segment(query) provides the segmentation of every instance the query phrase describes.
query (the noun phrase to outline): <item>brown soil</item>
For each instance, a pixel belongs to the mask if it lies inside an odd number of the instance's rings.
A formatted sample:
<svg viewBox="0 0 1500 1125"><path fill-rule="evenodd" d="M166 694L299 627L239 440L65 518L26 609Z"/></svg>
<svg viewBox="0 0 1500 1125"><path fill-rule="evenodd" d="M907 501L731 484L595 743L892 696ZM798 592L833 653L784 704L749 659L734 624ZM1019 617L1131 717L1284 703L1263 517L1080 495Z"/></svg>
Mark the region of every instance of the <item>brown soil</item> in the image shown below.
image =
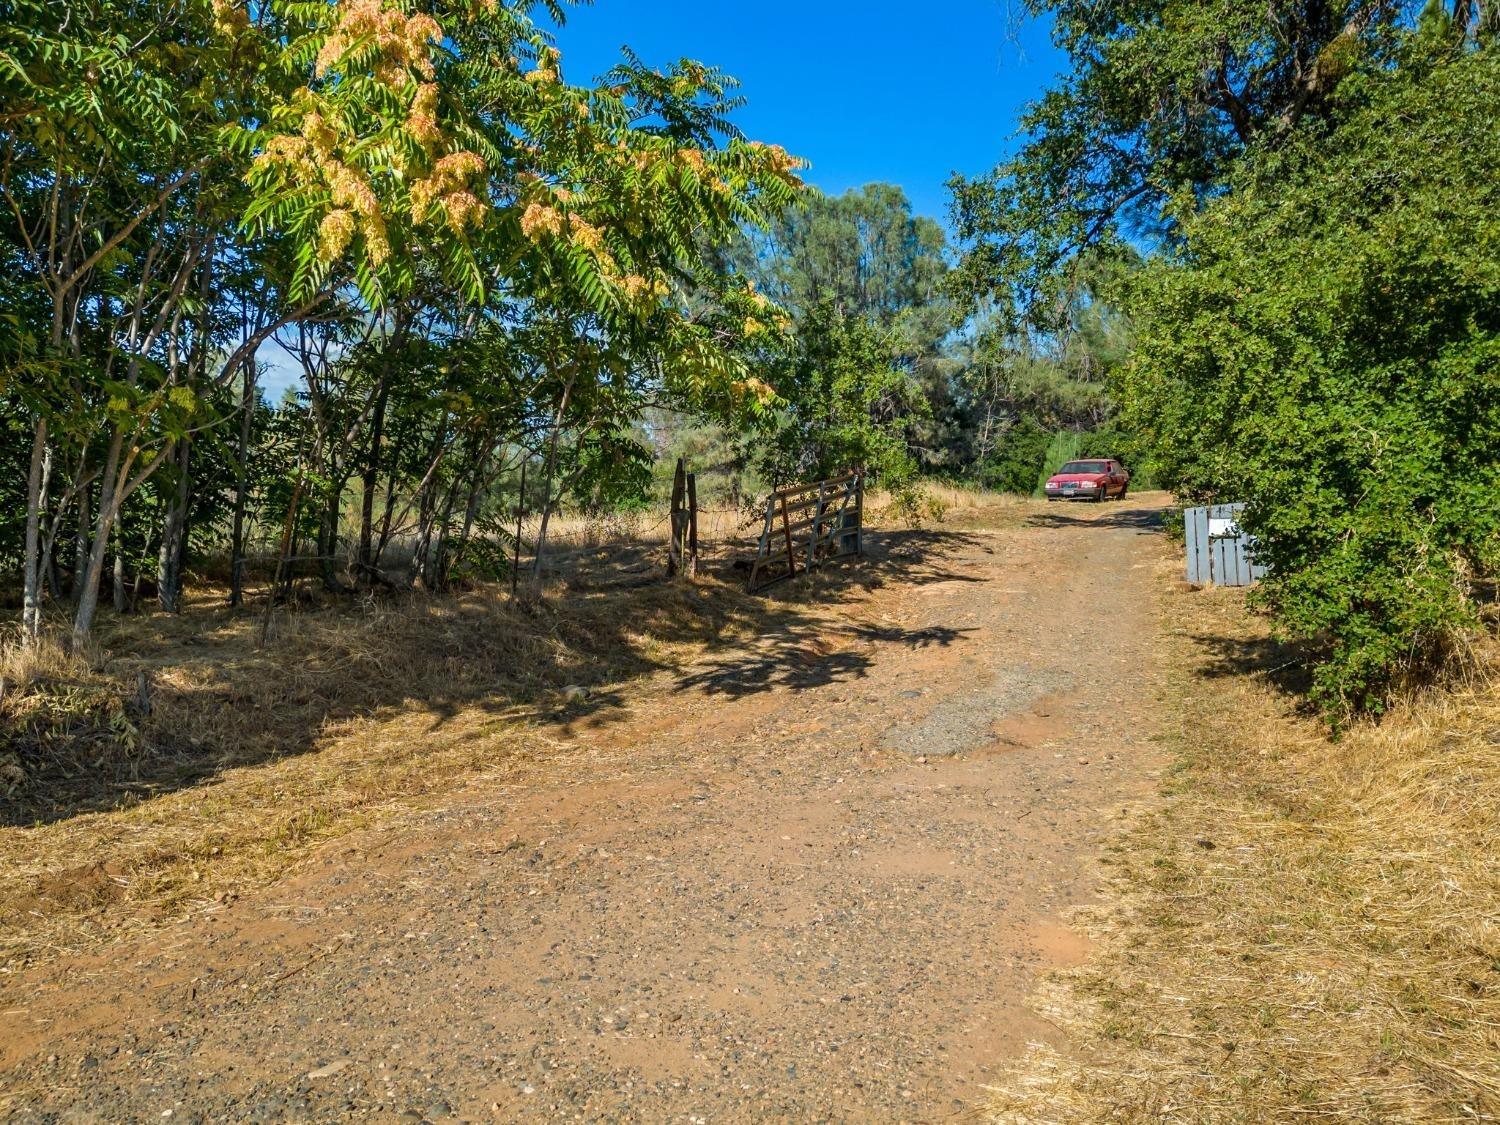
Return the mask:
<svg viewBox="0 0 1500 1125"><path fill-rule="evenodd" d="M1025 1006L1040 971L1085 959L1088 945L1065 925L1066 912L1090 897L1093 857L1112 820L1151 795L1161 759L1155 746L1157 500L1037 511L1024 528L952 534L939 562L828 611L822 635L764 635L755 647L722 649L615 704L535 729L553 749L496 767L460 791L328 845L289 879L98 955L67 957L10 975L0 990L0 1109L19 1119L247 1120L604 1118L633 1120L946 1119L981 1105L984 1086L1031 1041L1057 1041L1059 1032ZM83 866L79 886L110 895L109 872Z"/></svg>

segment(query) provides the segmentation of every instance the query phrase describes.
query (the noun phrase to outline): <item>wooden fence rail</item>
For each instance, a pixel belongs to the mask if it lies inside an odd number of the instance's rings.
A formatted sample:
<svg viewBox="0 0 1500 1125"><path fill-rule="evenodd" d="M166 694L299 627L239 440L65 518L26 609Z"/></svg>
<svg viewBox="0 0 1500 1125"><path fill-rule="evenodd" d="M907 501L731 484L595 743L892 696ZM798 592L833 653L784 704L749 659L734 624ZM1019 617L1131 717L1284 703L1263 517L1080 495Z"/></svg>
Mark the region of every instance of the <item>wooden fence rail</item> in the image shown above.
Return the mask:
<svg viewBox="0 0 1500 1125"><path fill-rule="evenodd" d="M748 586L752 592L817 567L830 560L863 554L862 529L864 490L864 474L856 472L838 478L793 486L772 493L768 500L756 558L752 566Z"/></svg>

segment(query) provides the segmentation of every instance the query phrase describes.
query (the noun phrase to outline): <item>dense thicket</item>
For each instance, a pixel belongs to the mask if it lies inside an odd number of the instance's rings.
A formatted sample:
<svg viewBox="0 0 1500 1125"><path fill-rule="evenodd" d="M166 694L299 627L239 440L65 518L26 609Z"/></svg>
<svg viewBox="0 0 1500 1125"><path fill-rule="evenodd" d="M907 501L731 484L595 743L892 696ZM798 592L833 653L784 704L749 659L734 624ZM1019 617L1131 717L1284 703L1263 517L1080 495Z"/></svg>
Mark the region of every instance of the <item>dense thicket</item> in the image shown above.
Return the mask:
<svg viewBox="0 0 1500 1125"><path fill-rule="evenodd" d="M1156 0L1132 5L1040 1L1075 63L1074 72L1032 109L1020 154L986 178L954 184L964 253L958 285L977 305L994 305L1012 322L1046 331L1080 268L1127 242L1149 250L1149 265L1105 289L1139 336L1116 384L1128 427L1152 450L1162 481L1185 498L1249 502L1245 522L1272 573L1261 594L1286 632L1313 644L1317 694L1332 713L1378 709L1399 679L1441 665L1492 590L1500 557L1500 482L1492 453L1500 422L1500 321L1496 321L1500 102L1495 81L1500 8L1469 0L1417 10L1404 4Z"/></svg>
<svg viewBox="0 0 1500 1125"><path fill-rule="evenodd" d="M1323 699L1377 708L1395 677L1443 657L1500 574L1500 191L1500 52L1427 57L1420 41L1400 67L1349 84L1335 127L1246 160L1223 200L1184 221L1182 253L1148 271L1138 282L1139 354L1124 385L1132 419L1150 436L1165 475L1185 497L1239 497L1248 500L1260 558L1272 568L1263 592L1290 632L1328 645L1317 686Z"/></svg>

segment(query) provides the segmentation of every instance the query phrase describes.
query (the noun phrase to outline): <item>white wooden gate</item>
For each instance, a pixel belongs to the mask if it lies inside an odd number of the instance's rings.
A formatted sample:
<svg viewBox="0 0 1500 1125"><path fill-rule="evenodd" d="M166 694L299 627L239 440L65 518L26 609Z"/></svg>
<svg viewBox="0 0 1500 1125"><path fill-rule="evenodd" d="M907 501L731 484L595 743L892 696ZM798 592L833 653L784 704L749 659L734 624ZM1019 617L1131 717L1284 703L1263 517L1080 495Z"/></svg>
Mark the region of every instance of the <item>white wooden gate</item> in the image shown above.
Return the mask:
<svg viewBox="0 0 1500 1125"><path fill-rule="evenodd" d="M1238 518L1246 505L1240 503L1191 508L1184 511L1184 530L1187 555L1186 580L1194 585L1247 586L1265 576L1266 568L1255 563L1253 554L1254 540L1239 527Z"/></svg>

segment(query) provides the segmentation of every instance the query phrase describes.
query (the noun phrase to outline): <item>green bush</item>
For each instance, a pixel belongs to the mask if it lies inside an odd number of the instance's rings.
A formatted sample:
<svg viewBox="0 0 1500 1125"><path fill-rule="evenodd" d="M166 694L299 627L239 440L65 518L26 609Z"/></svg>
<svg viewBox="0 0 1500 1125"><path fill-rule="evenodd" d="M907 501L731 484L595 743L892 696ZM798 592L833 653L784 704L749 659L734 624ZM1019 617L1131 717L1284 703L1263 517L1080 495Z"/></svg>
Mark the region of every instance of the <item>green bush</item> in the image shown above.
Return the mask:
<svg viewBox="0 0 1500 1125"><path fill-rule="evenodd" d="M1441 52L1346 82L1335 125L1249 157L1228 192L1185 222L1180 253L1145 270L1132 287L1140 347L1123 383L1127 424L1150 440L1162 481L1186 499L1248 502L1245 523L1272 573L1259 592L1286 634L1314 643L1314 693L1333 716L1380 709L1404 678L1439 667L1458 635L1477 620L1476 594L1500 569L1500 49Z"/></svg>
<svg viewBox="0 0 1500 1125"><path fill-rule="evenodd" d="M1003 437L991 457L980 465L978 474L980 482L984 487L997 491L1026 495L1034 492L1037 486L1037 475L1046 456L1051 436L1035 419L1025 416L1018 420Z"/></svg>

